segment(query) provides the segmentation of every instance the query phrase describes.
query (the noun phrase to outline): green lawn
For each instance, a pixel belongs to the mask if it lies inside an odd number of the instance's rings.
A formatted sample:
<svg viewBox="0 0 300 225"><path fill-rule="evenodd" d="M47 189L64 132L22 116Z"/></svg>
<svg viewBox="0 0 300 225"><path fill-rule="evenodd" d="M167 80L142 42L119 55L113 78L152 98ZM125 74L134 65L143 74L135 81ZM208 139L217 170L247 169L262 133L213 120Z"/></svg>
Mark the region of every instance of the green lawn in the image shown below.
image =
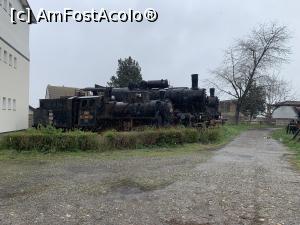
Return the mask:
<svg viewBox="0 0 300 225"><path fill-rule="evenodd" d="M273 138L281 142L286 146L292 151L295 153L295 162L300 169L300 141L298 140L292 140L292 137L294 136L286 134L285 128L281 128L273 132Z"/></svg>

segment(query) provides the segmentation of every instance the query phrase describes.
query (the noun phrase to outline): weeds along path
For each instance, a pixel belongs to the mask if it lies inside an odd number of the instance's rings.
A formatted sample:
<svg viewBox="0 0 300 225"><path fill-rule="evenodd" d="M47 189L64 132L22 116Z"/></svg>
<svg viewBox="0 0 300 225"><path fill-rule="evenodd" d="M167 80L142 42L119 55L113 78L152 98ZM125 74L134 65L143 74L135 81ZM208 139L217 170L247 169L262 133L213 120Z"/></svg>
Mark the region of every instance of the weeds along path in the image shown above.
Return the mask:
<svg viewBox="0 0 300 225"><path fill-rule="evenodd" d="M163 157L136 157L108 159L104 160L96 157L82 157L60 160L22 160L0 161L0 224L30 225L35 224L62 224L145 225L230 225L241 224L250 225L265 224L300 225L300 175L290 165L287 157L289 153L281 144L270 138L270 130L251 130L245 132L225 147L212 153L201 151L194 151L188 154L167 155Z"/></svg>

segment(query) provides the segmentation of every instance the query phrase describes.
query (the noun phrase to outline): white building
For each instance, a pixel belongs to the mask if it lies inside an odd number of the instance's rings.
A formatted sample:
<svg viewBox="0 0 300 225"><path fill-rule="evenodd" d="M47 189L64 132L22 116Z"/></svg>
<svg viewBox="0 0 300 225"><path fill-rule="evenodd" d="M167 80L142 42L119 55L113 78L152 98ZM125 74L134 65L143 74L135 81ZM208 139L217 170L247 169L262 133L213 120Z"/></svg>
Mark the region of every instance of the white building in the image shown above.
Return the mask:
<svg viewBox="0 0 300 225"><path fill-rule="evenodd" d="M275 119L277 125L286 125L292 120L299 120L300 118L300 102L298 101L285 101L287 102L283 102L276 104L276 107L272 115L273 119Z"/></svg>
<svg viewBox="0 0 300 225"><path fill-rule="evenodd" d="M0 0L0 133L26 129L28 128L28 117L29 95L29 67L30 63L29 44L29 24L19 22L15 25L10 22L10 9L12 8L23 11L27 8L31 8L26 0Z"/></svg>

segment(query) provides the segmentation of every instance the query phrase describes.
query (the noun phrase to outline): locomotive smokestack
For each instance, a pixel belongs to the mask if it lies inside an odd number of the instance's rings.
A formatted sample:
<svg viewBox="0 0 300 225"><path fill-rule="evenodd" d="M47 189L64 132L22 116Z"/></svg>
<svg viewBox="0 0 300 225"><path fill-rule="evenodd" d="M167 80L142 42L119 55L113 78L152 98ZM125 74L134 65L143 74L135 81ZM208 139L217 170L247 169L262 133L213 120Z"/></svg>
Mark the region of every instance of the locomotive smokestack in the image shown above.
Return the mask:
<svg viewBox="0 0 300 225"><path fill-rule="evenodd" d="M215 88L210 88L210 95L211 97L215 97Z"/></svg>
<svg viewBox="0 0 300 225"><path fill-rule="evenodd" d="M192 88L193 90L197 90L198 88L198 74L193 74L191 75L192 81Z"/></svg>

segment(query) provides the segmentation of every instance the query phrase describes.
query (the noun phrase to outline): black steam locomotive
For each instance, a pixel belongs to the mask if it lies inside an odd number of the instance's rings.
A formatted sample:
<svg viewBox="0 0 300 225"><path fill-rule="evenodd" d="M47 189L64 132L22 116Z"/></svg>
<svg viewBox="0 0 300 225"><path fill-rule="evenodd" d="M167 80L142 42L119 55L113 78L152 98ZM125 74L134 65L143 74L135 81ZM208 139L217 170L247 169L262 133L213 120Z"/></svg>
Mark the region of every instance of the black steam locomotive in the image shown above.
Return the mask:
<svg viewBox="0 0 300 225"><path fill-rule="evenodd" d="M151 100L156 100L167 101L172 104L174 110L172 122L175 124L182 124L192 126L209 126L221 122L221 115L219 112L219 99L215 95L215 88L210 88L210 96L207 96L206 89L199 89L198 84L198 74L192 74L192 88L180 87L170 88L167 80L161 80L143 81L138 84L129 84L129 88L116 88L112 89L112 94L116 101L132 102L132 96L140 96L143 98L147 97ZM97 95L97 84L94 94Z"/></svg>
<svg viewBox="0 0 300 225"><path fill-rule="evenodd" d="M133 127L147 125L151 125L162 126L183 124L181 125L200 127L213 125L220 121L219 104L219 99L215 95L215 89L210 89L210 96L207 96L205 89L198 89L198 74L192 74L192 88L170 88L167 80L142 81L140 84L131 84L125 88L106 88L96 85L95 88L86 88L81 90L77 96L69 97L58 99L46 99L40 100L40 108L37 109L34 115L34 125L37 126L40 124L45 126L50 124L58 128L68 129L77 128L95 131L110 128L121 130L128 130Z"/></svg>
<svg viewBox="0 0 300 225"><path fill-rule="evenodd" d="M43 125L43 126L52 125L57 128L68 129L81 128L79 129L97 131L109 128L112 128L120 130L128 130L136 126L148 125L163 126L171 123L172 113L172 105L166 102L157 100L153 100L145 102L135 103L118 102L112 99L111 93L111 89L107 88L103 95L95 96L76 96L68 98L54 99L46 99L40 100L40 108L36 109L34 116L34 126Z"/></svg>

